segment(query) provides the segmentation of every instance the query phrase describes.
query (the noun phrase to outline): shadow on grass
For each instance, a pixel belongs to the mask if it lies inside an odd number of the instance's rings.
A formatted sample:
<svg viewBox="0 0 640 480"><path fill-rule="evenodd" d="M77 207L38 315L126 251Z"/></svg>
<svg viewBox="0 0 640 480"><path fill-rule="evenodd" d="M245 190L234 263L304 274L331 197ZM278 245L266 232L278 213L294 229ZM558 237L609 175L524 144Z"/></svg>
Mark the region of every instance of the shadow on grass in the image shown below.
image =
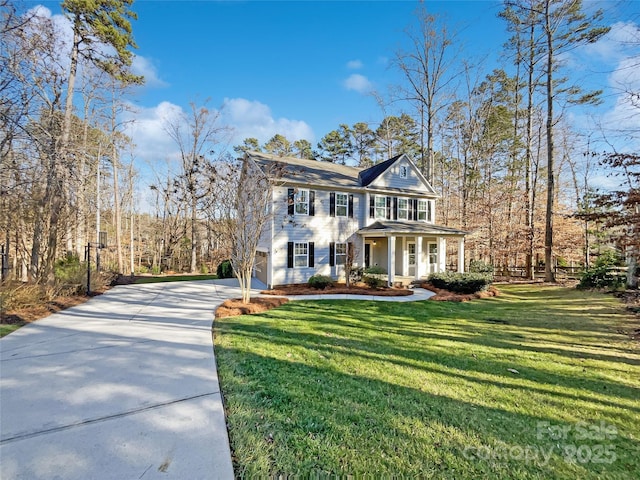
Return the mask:
<svg viewBox="0 0 640 480"><path fill-rule="evenodd" d="M610 472L610 464L573 464L566 462L563 447L544 429L547 421L551 426L572 430L575 423L475 404L364 376L344 373L328 367L315 367L292 359L287 361L223 347L216 347L216 356L221 360L220 379L227 407L231 441L236 461L236 474L241 477L264 476L365 475L369 474L445 478L476 478L487 475L499 478L594 478ZM640 447L636 439L615 438L618 469L638 472L640 467L634 454ZM531 456L525 460L519 452L527 448ZM547 460L542 452L551 452L551 458ZM566 444L575 442L570 435Z"/></svg>

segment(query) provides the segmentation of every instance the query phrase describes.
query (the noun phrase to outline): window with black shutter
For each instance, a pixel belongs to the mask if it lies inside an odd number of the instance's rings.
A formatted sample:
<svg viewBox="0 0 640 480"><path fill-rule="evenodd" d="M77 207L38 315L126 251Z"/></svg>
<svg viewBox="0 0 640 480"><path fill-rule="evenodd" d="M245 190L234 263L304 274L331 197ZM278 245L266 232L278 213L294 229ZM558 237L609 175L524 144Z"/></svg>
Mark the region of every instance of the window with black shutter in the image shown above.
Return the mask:
<svg viewBox="0 0 640 480"><path fill-rule="evenodd" d="M351 218L353 218L353 207L354 201L353 194L349 194L348 199L348 216Z"/></svg>
<svg viewBox="0 0 640 480"><path fill-rule="evenodd" d="M335 242L330 242L329 245L329 264L330 266L334 266L335 264Z"/></svg>
<svg viewBox="0 0 640 480"><path fill-rule="evenodd" d="M333 192L330 192L330 215L331 217L335 217L335 195L337 195Z"/></svg>
<svg viewBox="0 0 640 480"><path fill-rule="evenodd" d="M288 242L287 255L287 268L293 268L294 264L294 243L292 242Z"/></svg>
<svg viewBox="0 0 640 480"><path fill-rule="evenodd" d="M369 209L370 210L369 214L370 218L374 218L375 216L375 196L370 196Z"/></svg>
<svg viewBox="0 0 640 480"><path fill-rule="evenodd" d="M387 196L386 199L386 217L389 221L391 218L391 197Z"/></svg>
<svg viewBox="0 0 640 480"><path fill-rule="evenodd" d="M314 242L309 242L308 245L308 266L310 267L314 267Z"/></svg>
<svg viewBox="0 0 640 480"><path fill-rule="evenodd" d="M315 191L311 190L310 192L309 190L309 215L314 217L315 213Z"/></svg>

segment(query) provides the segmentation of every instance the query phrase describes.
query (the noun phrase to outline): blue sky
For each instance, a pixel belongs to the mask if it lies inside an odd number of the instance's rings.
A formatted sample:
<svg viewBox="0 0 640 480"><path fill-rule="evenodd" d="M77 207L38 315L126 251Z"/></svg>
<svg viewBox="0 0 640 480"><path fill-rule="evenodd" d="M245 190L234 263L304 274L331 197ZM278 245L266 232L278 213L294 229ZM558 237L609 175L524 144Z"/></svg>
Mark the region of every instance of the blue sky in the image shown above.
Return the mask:
<svg viewBox="0 0 640 480"><path fill-rule="evenodd" d="M419 3L411 1L302 1L163 1L137 0L132 7L139 17L132 25L137 47L134 68L146 76L147 84L136 90L129 100L136 109L136 123L127 128L136 143L138 160L152 164L171 156L175 149L162 126L168 115L187 109L190 101L200 102L210 97L210 107L223 108L221 120L235 128L234 145L250 136L266 141L277 132L291 139L306 138L315 145L324 135L342 123L369 122L374 129L384 114L370 92L374 90L386 97L389 87L401 79L389 63L399 49L408 48L407 27L416 23L414 12ZM640 23L640 2L586 1L587 8L604 7L607 12L607 23L616 26L608 38L593 46L573 52L568 60L581 77L581 84L605 89L605 104L593 113L572 111L567 116L574 125L587 126L598 122L618 125L628 113L628 106L618 105L620 93L613 86L625 74L640 85L639 69L615 70L629 63L630 52L620 48L620 44ZM450 29L457 32L456 47L464 50L462 57L473 63L483 60L485 74L501 65L502 46L508 37L503 21L497 18L502 1L426 1L427 11L445 15ZM55 15L61 13L56 2L42 2ZM386 113L398 114L397 105L390 105Z"/></svg>

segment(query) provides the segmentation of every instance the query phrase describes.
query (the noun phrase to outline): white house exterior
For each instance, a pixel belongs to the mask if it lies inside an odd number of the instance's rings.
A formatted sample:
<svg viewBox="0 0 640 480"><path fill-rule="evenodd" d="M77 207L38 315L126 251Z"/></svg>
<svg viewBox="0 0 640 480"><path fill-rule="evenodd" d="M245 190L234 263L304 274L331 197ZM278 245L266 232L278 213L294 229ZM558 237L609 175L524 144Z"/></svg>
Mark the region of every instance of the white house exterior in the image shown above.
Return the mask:
<svg viewBox="0 0 640 480"><path fill-rule="evenodd" d="M447 242L454 242L458 253L457 271L464 271L464 237L466 232L435 224L437 194L413 162L405 155L400 155L365 170L327 162L275 156L263 153L248 152L243 160L253 168L257 167L266 172L278 170L278 178L273 179L273 195L268 226L262 236L256 256L254 275L270 288L279 285L305 283L312 275L319 274L344 279L344 266L348 250L352 249L355 266L378 266L386 271L391 286L398 277L421 279L430 273L445 271Z"/></svg>

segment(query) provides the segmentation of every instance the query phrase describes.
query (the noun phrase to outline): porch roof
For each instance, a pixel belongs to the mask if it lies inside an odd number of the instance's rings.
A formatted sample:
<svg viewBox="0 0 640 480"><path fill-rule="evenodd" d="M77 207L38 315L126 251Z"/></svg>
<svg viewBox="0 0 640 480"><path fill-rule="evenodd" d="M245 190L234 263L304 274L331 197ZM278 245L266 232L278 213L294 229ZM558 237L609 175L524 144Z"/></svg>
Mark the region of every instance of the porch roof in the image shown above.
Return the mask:
<svg viewBox="0 0 640 480"><path fill-rule="evenodd" d="M380 235L384 236L393 235L436 235L465 236L468 232L448 227L420 222L404 221L378 221L366 227L361 228L357 233L361 235L368 236Z"/></svg>

